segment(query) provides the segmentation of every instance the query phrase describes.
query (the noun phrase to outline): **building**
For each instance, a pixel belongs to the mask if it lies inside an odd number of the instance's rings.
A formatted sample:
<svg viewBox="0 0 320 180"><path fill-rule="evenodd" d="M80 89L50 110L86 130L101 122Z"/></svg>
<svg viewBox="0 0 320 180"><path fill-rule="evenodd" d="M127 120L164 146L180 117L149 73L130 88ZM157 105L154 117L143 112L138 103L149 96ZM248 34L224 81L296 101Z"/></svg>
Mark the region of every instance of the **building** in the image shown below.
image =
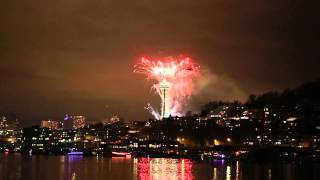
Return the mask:
<svg viewBox="0 0 320 180"><path fill-rule="evenodd" d="M120 122L120 118L116 115L112 116L111 118L107 118L102 121L103 124L106 125L110 125L115 123Z"/></svg>
<svg viewBox="0 0 320 180"><path fill-rule="evenodd" d="M20 128L20 124L18 119L17 117L12 115L10 116L11 115L7 116L7 115L5 116L1 116L0 119L0 130L4 131L5 130L18 130Z"/></svg>
<svg viewBox="0 0 320 180"><path fill-rule="evenodd" d="M64 116L63 126L64 124L63 128L66 130L72 130L73 128L73 120L71 115L67 114Z"/></svg>
<svg viewBox="0 0 320 180"><path fill-rule="evenodd" d="M79 129L85 127L86 123L85 117L83 116L73 116L72 119L73 125L73 129Z"/></svg>
<svg viewBox="0 0 320 180"><path fill-rule="evenodd" d="M21 151L24 152L29 152L31 149L31 152L43 153L48 151L50 149L52 140L52 130L51 130L47 128L42 128L38 126L34 126L30 128L23 128L22 133L22 144Z"/></svg>
<svg viewBox="0 0 320 180"><path fill-rule="evenodd" d="M61 122L50 120L42 120L41 122L41 126L42 128L46 128L56 130L62 129L63 127L63 123Z"/></svg>

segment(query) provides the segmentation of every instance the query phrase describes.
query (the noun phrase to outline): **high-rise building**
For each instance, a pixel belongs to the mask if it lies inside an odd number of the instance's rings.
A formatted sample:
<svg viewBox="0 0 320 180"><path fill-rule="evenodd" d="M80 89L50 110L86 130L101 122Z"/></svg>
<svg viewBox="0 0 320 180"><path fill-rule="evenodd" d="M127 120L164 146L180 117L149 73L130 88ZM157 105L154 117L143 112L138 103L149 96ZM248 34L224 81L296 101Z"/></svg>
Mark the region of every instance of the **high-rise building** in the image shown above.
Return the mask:
<svg viewBox="0 0 320 180"><path fill-rule="evenodd" d="M72 116L73 124L73 129L79 129L85 127L86 123L85 117L83 116Z"/></svg>
<svg viewBox="0 0 320 180"><path fill-rule="evenodd" d="M0 130L18 130L20 126L20 124L18 119L19 118L14 115L8 114L10 115L1 116L0 119Z"/></svg>
<svg viewBox="0 0 320 180"><path fill-rule="evenodd" d="M67 130L72 130L73 128L73 120L71 115L67 114L64 116L64 120L63 123L64 121L63 125L64 124L63 128Z"/></svg>
<svg viewBox="0 0 320 180"><path fill-rule="evenodd" d="M3 130L7 128L8 127L7 122L7 120L5 116L1 116L3 117L0 117L0 129Z"/></svg>
<svg viewBox="0 0 320 180"><path fill-rule="evenodd" d="M107 118L102 121L102 122L104 125L108 125L116 123L120 121L120 118L116 115L112 116L111 118Z"/></svg>
<svg viewBox="0 0 320 180"><path fill-rule="evenodd" d="M50 120L42 120L41 122L41 126L42 128L46 128L55 130L62 129L63 125L63 123L61 122Z"/></svg>
<svg viewBox="0 0 320 180"><path fill-rule="evenodd" d="M51 145L53 139L52 136L52 130L51 130L47 128L42 128L39 126L34 126L30 128L23 128L22 131L22 144L21 151L24 152L34 152L40 152L42 153L48 150L52 145L52 143Z"/></svg>

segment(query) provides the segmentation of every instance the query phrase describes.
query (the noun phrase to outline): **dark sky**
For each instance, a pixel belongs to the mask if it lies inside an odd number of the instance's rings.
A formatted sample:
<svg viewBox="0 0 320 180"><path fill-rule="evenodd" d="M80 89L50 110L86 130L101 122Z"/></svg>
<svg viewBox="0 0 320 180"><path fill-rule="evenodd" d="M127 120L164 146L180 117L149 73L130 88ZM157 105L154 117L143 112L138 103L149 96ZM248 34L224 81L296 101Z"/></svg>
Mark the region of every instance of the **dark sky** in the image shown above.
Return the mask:
<svg viewBox="0 0 320 180"><path fill-rule="evenodd" d="M21 115L26 126L45 118L61 119L65 113L86 115L90 121L117 114L127 119L142 120L150 116L143 108L148 101L157 106L160 99L150 89L151 83L146 81L143 76L132 73L133 66L141 55L157 56L180 55L189 55L202 66L203 78L200 83L201 87L191 101L192 107L199 106L207 101L216 99L229 100L238 99L244 101L249 94L297 86L301 83L319 78L320 28L320 19L319 2L310 0L187 0L27 0L2 0L0 4L0 113L13 112Z"/></svg>

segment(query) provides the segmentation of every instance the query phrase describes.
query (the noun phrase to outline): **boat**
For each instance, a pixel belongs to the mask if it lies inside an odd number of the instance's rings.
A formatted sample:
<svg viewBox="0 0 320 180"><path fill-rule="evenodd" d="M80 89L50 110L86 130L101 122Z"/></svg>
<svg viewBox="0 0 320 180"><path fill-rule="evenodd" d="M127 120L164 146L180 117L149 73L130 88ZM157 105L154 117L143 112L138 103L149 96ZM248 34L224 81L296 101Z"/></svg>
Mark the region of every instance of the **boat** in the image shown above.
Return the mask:
<svg viewBox="0 0 320 180"><path fill-rule="evenodd" d="M70 155L83 155L84 153L80 151L73 151L66 154Z"/></svg>
<svg viewBox="0 0 320 180"><path fill-rule="evenodd" d="M112 153L112 157L122 157L131 158L131 153L129 152L117 152L113 151Z"/></svg>

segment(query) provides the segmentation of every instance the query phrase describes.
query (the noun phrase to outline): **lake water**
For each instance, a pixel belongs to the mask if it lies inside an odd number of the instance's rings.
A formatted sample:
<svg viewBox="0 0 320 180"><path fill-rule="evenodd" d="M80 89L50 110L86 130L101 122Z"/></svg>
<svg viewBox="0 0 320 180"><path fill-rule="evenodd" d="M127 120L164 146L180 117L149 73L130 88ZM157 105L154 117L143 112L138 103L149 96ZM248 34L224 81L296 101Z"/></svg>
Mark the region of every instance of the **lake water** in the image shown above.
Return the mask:
<svg viewBox="0 0 320 180"><path fill-rule="evenodd" d="M266 179L277 179L282 180L286 179L290 180L301 179L307 180L314 179L320 179L320 162L288 162L266 163L253 163L237 161L238 162L227 162L222 160L209 162L194 161L187 159L179 159L157 158L153 159L143 158L112 158L92 157L70 156L43 156L39 155L29 156L17 154L0 154L0 179L3 180L105 180L109 179L122 180L140 179L145 180L154 179L165 180L196 179L207 180L205 179L218 180L223 179L227 180L248 179L255 179L259 180Z"/></svg>

